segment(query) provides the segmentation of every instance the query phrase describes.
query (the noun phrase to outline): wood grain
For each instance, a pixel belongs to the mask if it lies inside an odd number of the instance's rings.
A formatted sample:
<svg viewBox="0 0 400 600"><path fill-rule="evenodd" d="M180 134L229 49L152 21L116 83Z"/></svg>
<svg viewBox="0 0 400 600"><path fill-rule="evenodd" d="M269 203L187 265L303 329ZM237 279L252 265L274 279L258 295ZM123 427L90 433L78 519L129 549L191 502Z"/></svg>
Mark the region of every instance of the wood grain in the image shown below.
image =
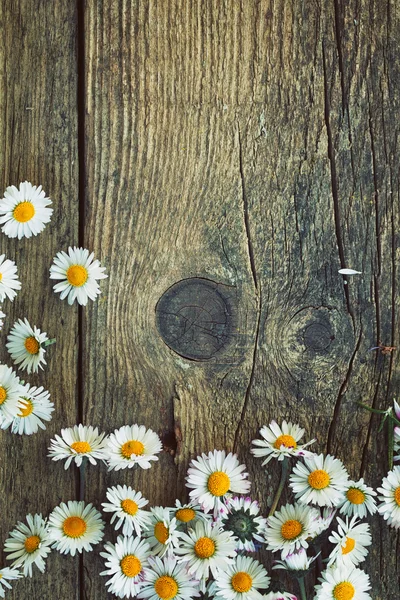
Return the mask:
<svg viewBox="0 0 400 600"><path fill-rule="evenodd" d="M2 148L0 155L1 194L9 184L17 185L26 179L42 187L52 199L54 211L52 221L38 237L20 241L8 239L4 234L0 234L0 252L17 262L22 288L14 302L4 301L3 309L7 317L1 336L0 361L12 365L5 347L7 333L16 319L27 317L30 322L57 339L57 344L47 350L47 368L36 376L27 376L25 372L18 372L22 379L35 385L42 385L50 391L55 407L53 419L46 430L31 436L17 436L2 430L0 438L2 459L0 469L1 503L1 547L18 520L23 521L27 513L47 515L61 500L75 499L77 491L77 477L73 469L65 472L61 463L54 463L46 456L50 438L64 426L73 425L76 421L77 402L76 383L78 345L77 332L77 309L60 302L52 290L53 283L49 279L49 269L56 252L78 242L78 176L76 87L77 81L75 42L76 38L75 10L71 3L54 3L35 0L22 0L17 2L4 1L0 3L1 38L0 43L0 137ZM71 599L79 597L78 561L53 552L49 557L44 576L34 567L34 576L16 582L7 598ZM2 565L10 566L2 552Z"/></svg>
<svg viewBox="0 0 400 600"><path fill-rule="evenodd" d="M49 350L49 368L35 380L49 387L57 409L49 429L26 441L3 432L1 442L5 460L0 468L3 500L2 536L29 511L47 512L56 504L81 493L99 508L108 486L127 482L155 504L168 505L187 496L184 481L189 459L214 448L235 450L248 467L253 484L252 493L267 511L280 474L273 465L265 472L248 451L262 424L286 418L305 426L307 437L317 437L314 451L329 452L344 460L351 475L376 487L387 470L383 435L378 433L379 419L358 407L357 401L385 409L399 390L399 352L386 355L368 349L380 343L399 346L397 266L399 258L399 190L398 149L400 9L394 0L326 0L311 2L275 0L152 0L79 2L77 6L28 0L0 2L0 21L4 32L0 44L0 95L3 187L27 178L44 186L54 200L55 216L40 238L19 243L0 236L0 249L18 262L23 288L13 305L4 306L11 323L22 315L58 338L57 348ZM89 466L80 491L75 470L52 464L45 456L50 437L63 426L75 424L82 419L106 431L137 422L157 431L166 448L150 472L109 472ZM161 337L156 308L167 289L190 278L210 281L210 287L226 294L234 325L229 342L205 361L198 347L177 353ZM104 561L94 551L79 561L51 554L46 575L19 582L11 596L97 600L110 597L100 576ZM47 271L56 252L78 242L94 251L108 271L99 300L78 313L53 295ZM374 543L364 569L371 575L374 600L398 600L398 536L377 518L371 520ZM353 267L363 274L345 278L337 274L340 267ZM211 317L204 336L219 325ZM192 339L202 344L198 328ZM205 298L200 313L210 309ZM78 32L78 14L84 28Z"/></svg>

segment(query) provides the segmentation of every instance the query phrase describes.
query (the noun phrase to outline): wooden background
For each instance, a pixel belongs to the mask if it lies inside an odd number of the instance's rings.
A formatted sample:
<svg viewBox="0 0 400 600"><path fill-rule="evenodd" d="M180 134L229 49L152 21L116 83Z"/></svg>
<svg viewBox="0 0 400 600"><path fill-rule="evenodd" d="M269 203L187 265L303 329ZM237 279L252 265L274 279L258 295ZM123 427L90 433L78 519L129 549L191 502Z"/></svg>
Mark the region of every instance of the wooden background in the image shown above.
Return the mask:
<svg viewBox="0 0 400 600"><path fill-rule="evenodd" d="M367 350L381 340L388 345L399 344L399 155L400 7L396 0L104 0L91 1L0 0L0 169L1 189L24 180L41 185L54 201L53 221L38 238L16 242L0 235L0 249L17 262L23 287L14 303L4 302L7 321L2 336L1 360L9 362L4 346L6 333L16 318L25 317L58 340L49 351L46 371L28 380L48 387L57 410L46 431L28 438L1 431L1 545L14 524L29 512L48 514L57 503L82 496L100 507L107 486L125 482L142 491L152 504L169 504L185 495L184 478L189 460L199 452L217 448L237 451L249 468L254 492L266 512L279 476L273 464L266 475L247 450L262 424L288 417L305 427L308 437L318 437L315 451L330 452L344 460L352 476L376 487L387 470L384 436L377 434L379 420L357 407L357 400L384 409L399 392L399 352L386 356ZM235 333L229 347L208 361L188 361L163 343L156 326L155 308L165 289L189 277L207 278L229 289L235 306ZM46 458L50 438L63 427L82 421L108 431L136 421L156 430L169 448L150 471L106 473L106 468L89 468L83 483L76 472ZM94 552L75 559L51 553L45 573L16 583L10 598L101 600L108 597L101 577L102 561ZM93 250L109 272L98 301L84 309L69 306L55 295L47 273L55 253L77 244ZM372 579L374 600L399 600L398 536L376 517L371 521L374 542L365 567ZM337 271L346 265L363 272L347 282Z"/></svg>

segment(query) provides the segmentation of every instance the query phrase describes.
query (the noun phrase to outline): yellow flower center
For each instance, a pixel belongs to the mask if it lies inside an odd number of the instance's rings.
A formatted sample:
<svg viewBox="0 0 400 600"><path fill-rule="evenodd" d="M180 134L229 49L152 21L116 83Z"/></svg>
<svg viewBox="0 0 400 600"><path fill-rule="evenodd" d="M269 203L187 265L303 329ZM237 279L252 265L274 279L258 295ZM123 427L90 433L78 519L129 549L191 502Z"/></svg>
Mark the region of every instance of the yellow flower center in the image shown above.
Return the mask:
<svg viewBox="0 0 400 600"><path fill-rule="evenodd" d="M345 581L340 583L336 585L333 591L333 597L337 600L352 600L355 594L355 589L353 585L349 582Z"/></svg>
<svg viewBox="0 0 400 600"><path fill-rule="evenodd" d="M66 518L63 524L63 530L65 534L69 537L74 538L78 538L82 536L86 532L87 526L86 522L80 517L75 516Z"/></svg>
<svg viewBox="0 0 400 600"><path fill-rule="evenodd" d="M196 541L194 548L196 555L200 558L205 559L210 557L214 555L215 551L215 544L213 540L208 537L201 537Z"/></svg>
<svg viewBox="0 0 400 600"><path fill-rule="evenodd" d="M400 506L400 487L397 487L394 493L394 499L397 505Z"/></svg>
<svg viewBox="0 0 400 600"><path fill-rule="evenodd" d="M3 277L2 273L0 273L0 282L1 282Z"/></svg>
<svg viewBox="0 0 400 600"><path fill-rule="evenodd" d="M40 544L41 540L38 535L32 535L34 536L27 537L24 543L24 546L27 553L32 553L38 549Z"/></svg>
<svg viewBox="0 0 400 600"><path fill-rule="evenodd" d="M194 519L196 515L195 511L193 509L189 508L182 508L184 509L179 509L175 514L176 519L177 519L182 522L186 523Z"/></svg>
<svg viewBox="0 0 400 600"><path fill-rule="evenodd" d="M17 416L21 418L26 417L27 417L32 413L34 408L33 404L31 400L27 398L22 398L20 399L24 401L24 407L21 407L19 412Z"/></svg>
<svg viewBox="0 0 400 600"><path fill-rule="evenodd" d="M311 487L318 490L326 488L330 482L330 477L325 470L316 470L311 472L308 478L308 482Z"/></svg>
<svg viewBox="0 0 400 600"><path fill-rule="evenodd" d="M364 503L365 499L365 494L360 489L356 488L351 488L346 492L346 496L349 502L353 504L359 505Z"/></svg>
<svg viewBox="0 0 400 600"><path fill-rule="evenodd" d="M40 345L36 338L32 336L31 336L27 338L26 337L24 344L25 348L29 354L34 355L38 354L40 349Z"/></svg>
<svg viewBox="0 0 400 600"><path fill-rule="evenodd" d="M66 273L67 279L70 284L75 287L79 287L83 286L86 282L88 278L88 271L84 266L80 265L73 265L68 268Z"/></svg>
<svg viewBox="0 0 400 600"><path fill-rule="evenodd" d="M7 397L7 393L6 389L2 386L0 386L0 405L3 404Z"/></svg>
<svg viewBox="0 0 400 600"><path fill-rule="evenodd" d="M282 446L286 447L287 448L297 448L297 444L294 438L290 435L280 435L276 440L274 444L274 448L278 449Z"/></svg>
<svg viewBox="0 0 400 600"><path fill-rule="evenodd" d="M130 459L132 454L139 456L144 454L144 449L145 449L143 444L139 441L134 440L130 440L122 445L121 449L121 453L124 458Z"/></svg>
<svg viewBox="0 0 400 600"><path fill-rule="evenodd" d="M21 223L27 222L31 220L35 214L35 209L31 201L23 201L16 205L13 211L13 216L15 220Z"/></svg>
<svg viewBox="0 0 400 600"><path fill-rule="evenodd" d="M207 484L208 489L211 494L217 497L223 496L229 490L230 486L230 480L226 473L220 471L216 471L209 476Z"/></svg>
<svg viewBox="0 0 400 600"><path fill-rule="evenodd" d="M141 562L136 556L132 555L126 555L120 562L120 566L122 571L126 576L131 578L137 576L140 572L142 567Z"/></svg>
<svg viewBox="0 0 400 600"><path fill-rule="evenodd" d="M281 534L283 538L287 540L291 540L296 538L303 532L303 527L301 523L297 520L287 520L281 527Z"/></svg>
<svg viewBox="0 0 400 600"><path fill-rule="evenodd" d="M137 512L139 507L138 507L137 503L130 499L125 499L121 501L121 507L124 512L132 516L136 514Z"/></svg>
<svg viewBox="0 0 400 600"><path fill-rule="evenodd" d="M245 572L238 572L231 578L231 584L233 588L236 592L243 592L241 593L247 592L251 589L253 580L249 574Z"/></svg>
<svg viewBox="0 0 400 600"><path fill-rule="evenodd" d="M154 535L159 542L163 544L165 544L169 536L169 529L165 526L163 522L159 521L154 527Z"/></svg>
<svg viewBox="0 0 400 600"><path fill-rule="evenodd" d="M342 547L342 553L343 555L347 554L353 550L355 546L355 541L353 538L347 537L346 539L346 543L344 547Z"/></svg>
<svg viewBox="0 0 400 600"><path fill-rule="evenodd" d="M172 600L177 595L178 591L178 586L176 582L171 576L163 575L156 580L154 584L154 589L157 595L163 600Z"/></svg>
<svg viewBox="0 0 400 600"><path fill-rule="evenodd" d="M89 443L85 441L78 441L72 443L71 446L72 449L79 454L87 453L92 451L91 447Z"/></svg>

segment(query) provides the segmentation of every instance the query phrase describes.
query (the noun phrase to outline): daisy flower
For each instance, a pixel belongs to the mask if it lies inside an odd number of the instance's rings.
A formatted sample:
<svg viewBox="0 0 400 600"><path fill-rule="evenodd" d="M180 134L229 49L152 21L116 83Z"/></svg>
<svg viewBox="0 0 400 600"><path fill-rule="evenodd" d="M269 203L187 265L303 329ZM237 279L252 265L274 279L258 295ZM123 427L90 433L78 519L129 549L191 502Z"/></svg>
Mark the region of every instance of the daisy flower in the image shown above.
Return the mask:
<svg viewBox="0 0 400 600"><path fill-rule="evenodd" d="M171 513L176 519L178 527L180 526L185 528L189 527L193 527L194 524L200 520L208 521L211 519L211 515L205 514L201 509L200 505L191 502L186 504L183 504L177 499L175 503L175 507L170 508Z"/></svg>
<svg viewBox="0 0 400 600"><path fill-rule="evenodd" d="M40 331L35 325L33 329L25 317L24 322L20 319L15 323L7 338L8 342L6 345L8 351L15 364L19 365L18 369L26 369L28 374L37 372L39 367L43 370L42 363L46 364L44 357L45 351L44 346L48 345L48 338L46 333Z"/></svg>
<svg viewBox="0 0 400 600"><path fill-rule="evenodd" d="M152 549L152 554L162 556L167 552L171 553L174 552L179 543L180 532L177 529L177 524L176 519L171 517L169 509L158 506L150 509L150 522L144 531L144 535L147 539Z"/></svg>
<svg viewBox="0 0 400 600"><path fill-rule="evenodd" d="M0 364L0 426L2 429L6 429L17 415L21 408L20 397L22 389L19 378L13 371L13 370L5 365Z"/></svg>
<svg viewBox="0 0 400 600"><path fill-rule="evenodd" d="M300 548L292 553L288 554L284 560L279 561L275 561L276 563L271 569L283 569L289 571L293 571L300 572L298 571L307 572L311 567L313 562L317 559L318 556L308 557L307 552L304 548ZM299 575L303 576L307 573L304 573L304 575L300 574Z"/></svg>
<svg viewBox="0 0 400 600"><path fill-rule="evenodd" d="M30 183L26 181L21 183L18 190L14 185L7 187L4 193L4 197L0 201L0 224L4 224L1 230L10 238L16 238L21 239L25 237L29 238L43 231L46 224L50 221L53 209L47 207L53 202L46 195L41 186L34 186Z"/></svg>
<svg viewBox="0 0 400 600"><path fill-rule="evenodd" d="M289 554L302 547L307 549L308 545L307 539L313 537L315 524L313 511L310 507L298 503L293 505L287 504L268 518L268 526L265 533L265 538L268 544L267 549L274 551L281 551L283 560Z"/></svg>
<svg viewBox="0 0 400 600"><path fill-rule="evenodd" d="M297 596L294 595L290 593L284 592L276 592L272 591L263 596L264 600L298 600Z"/></svg>
<svg viewBox="0 0 400 600"><path fill-rule="evenodd" d="M388 472L387 476L383 478L382 487L376 490L382 494L378 499L382 502L378 507L378 511L388 523L388 524L396 529L400 528L400 466L395 466L393 470Z"/></svg>
<svg viewBox="0 0 400 600"><path fill-rule="evenodd" d="M109 470L117 470L134 467L137 465L146 470L151 467L150 461L157 461L159 457L155 456L162 450L162 444L158 435L150 429L147 429L142 425L135 424L131 426L126 425L114 431L108 438L108 448L107 446Z"/></svg>
<svg viewBox="0 0 400 600"><path fill-rule="evenodd" d="M21 578L23 576L18 569L10 568L4 568L0 570L0 598L5 598L5 592L2 586L5 586L8 590L12 587L9 581Z"/></svg>
<svg viewBox="0 0 400 600"><path fill-rule="evenodd" d="M2 330L4 322L3 320L6 316L6 314L2 312L1 308L0 311L0 331Z"/></svg>
<svg viewBox="0 0 400 600"><path fill-rule="evenodd" d="M91 464L96 465L96 459L105 461L106 457L106 448L107 439L104 433L99 434L98 429L91 426L84 426L80 424L71 428L61 429L61 437L57 435L50 441L51 445L48 449L50 453L47 455L56 461L66 459L64 467L67 470L73 460L78 467L80 467L84 458L87 458Z"/></svg>
<svg viewBox="0 0 400 600"><path fill-rule="evenodd" d="M400 453L399 455L400 447L400 427L396 426L394 429L394 462L399 462L400 460Z"/></svg>
<svg viewBox="0 0 400 600"><path fill-rule="evenodd" d="M269 426L265 426L260 429L260 435L265 439L261 440L253 440L252 444L258 448L251 448L251 453L258 457L266 457L262 465L266 465L272 458L276 458L282 461L285 457L296 456L308 456L312 453L303 449L317 441L314 439L306 443L298 446L298 443L306 431L296 424L288 423L284 420L281 427L273 420Z"/></svg>
<svg viewBox="0 0 400 600"><path fill-rule="evenodd" d="M46 427L42 421L50 421L54 410L54 404L49 401L50 393L42 387L38 388L27 384L22 387L20 395L20 403L21 407L17 415L13 420L11 426L12 433L21 435L23 434L30 435L37 432L39 427L45 431Z"/></svg>
<svg viewBox="0 0 400 600"><path fill-rule="evenodd" d="M314 532L312 536L313 542L317 536L320 536L330 528L333 519L337 511L336 508L328 507L324 507L323 509L311 508L313 522Z"/></svg>
<svg viewBox="0 0 400 600"><path fill-rule="evenodd" d="M357 482L353 481L349 481L342 500L341 500L337 506L341 513L348 516L357 516L360 518L366 517L368 513L373 514L377 511L376 502L374 498L377 494L372 488L367 486L362 478Z"/></svg>
<svg viewBox="0 0 400 600"><path fill-rule="evenodd" d="M219 571L215 584L217 592L217 596L226 600L256 600L263 597L258 592L259 589L266 589L269 585L270 579L265 568L256 560L250 557L242 556L237 556L233 563L228 565Z"/></svg>
<svg viewBox="0 0 400 600"><path fill-rule="evenodd" d="M356 516L349 521L348 516L345 521L337 517L338 527L338 532L333 532L329 539L331 543L335 544L335 547L330 554L328 566L336 562L336 564L343 564L348 566L357 565L365 559L368 553L367 546L371 545L372 541L370 530L370 526L366 523L359 523Z"/></svg>
<svg viewBox="0 0 400 600"><path fill-rule="evenodd" d="M16 263L8 259L6 259L4 254L0 256L0 302L3 302L6 297L12 302L18 292L21 288L21 284L17 277L17 268Z"/></svg>
<svg viewBox="0 0 400 600"><path fill-rule="evenodd" d="M89 254L89 250L75 247L74 248L68 247L68 254L62 251L57 254L50 269L50 279L61 280L53 288L56 293L60 293L60 299L62 300L68 297L68 304L72 305L75 300L81 305L86 306L89 298L94 301L101 292L97 280L103 279L108 277L104 272L106 267L101 267L99 260L93 260L94 254Z"/></svg>
<svg viewBox="0 0 400 600"><path fill-rule="evenodd" d="M102 539L104 534L103 531L105 523L101 520L101 515L91 504L85 505L84 501L68 501L68 504L62 503L53 510L49 517L48 524L49 537L54 543L52 547L56 549L62 554L70 553L73 557L77 552L81 554L83 550L92 551L92 545L99 543Z"/></svg>
<svg viewBox="0 0 400 600"><path fill-rule="evenodd" d="M233 559L236 555L236 549L237 541L230 531L225 531L215 523L214 527L210 522L198 522L193 529L189 529L188 533L181 533L181 539L179 547L174 550L174 553L179 556L179 561L186 563L188 569L197 579L201 580L208 577L210 570L216 580L218 575L218 569L225 570L228 564L233 564Z"/></svg>
<svg viewBox="0 0 400 600"><path fill-rule="evenodd" d="M214 450L207 455L203 453L202 455L191 461L188 471L186 486L191 489L190 496L193 501L198 501L205 513L214 510L214 518L227 511L226 507L223 501L225 496L229 491L242 494L246 494L250 488L250 482L246 479L248 474L244 472L246 468L244 465L240 465L236 455L231 453L226 455L225 451Z"/></svg>
<svg viewBox="0 0 400 600"><path fill-rule="evenodd" d="M112 577L105 583L109 592L120 598L128 598L136 596L140 590L146 573L144 569L148 564L147 560L150 554L150 549L149 545L138 537L136 538L119 536L115 545L109 542L104 545L105 552L100 552L100 556L106 559L105 565L108 569L100 573L100 575Z"/></svg>
<svg viewBox="0 0 400 600"><path fill-rule="evenodd" d="M371 588L369 577L365 572L357 568L344 566L343 565L333 568L329 568L324 571L320 579L320 584L315 587L316 594L313 600L371 600L371 596L366 592Z"/></svg>
<svg viewBox="0 0 400 600"><path fill-rule="evenodd" d="M255 541L262 542L266 541L262 536L265 532L267 524L267 520L259 515L260 509L258 502L252 500L248 497L234 497L228 499L226 503L228 511L228 513L223 515L221 520L221 524L224 530L229 530L238 538L237 547L238 550L244 550L248 552L256 552Z"/></svg>
<svg viewBox="0 0 400 600"><path fill-rule="evenodd" d="M191 598L199 596L198 586L198 582L190 576L184 566L177 563L176 557L170 556L166 556L162 560L158 557L148 559L151 569L146 571L146 579L143 583L142 588L137 597L152 600L190 600Z"/></svg>
<svg viewBox="0 0 400 600"><path fill-rule="evenodd" d="M348 474L342 462L333 456L320 454L304 458L304 464L297 462L290 477L290 486L295 493L296 499L305 504L311 503L320 506L336 506L343 498L343 494L348 486Z"/></svg>
<svg viewBox="0 0 400 600"><path fill-rule="evenodd" d="M33 515L29 514L26 518L27 524L19 522L14 530L9 533L10 537L5 541L4 550L8 555L6 560L13 560L12 567L23 567L23 575L32 577L32 567L34 563L42 574L45 570L45 561L48 555L51 551L50 547L51 542L48 536L46 521L41 514L37 514Z"/></svg>
<svg viewBox="0 0 400 600"><path fill-rule="evenodd" d="M123 523L122 532L124 536L128 536L135 535L140 536L143 528L149 525L151 521L150 512L141 509L148 504L148 500L143 497L141 492L137 492L130 487L118 485L107 489L106 496L109 503L102 503L103 511L113 513L111 520L112 525L116 519L117 523L113 526L117 531Z"/></svg>

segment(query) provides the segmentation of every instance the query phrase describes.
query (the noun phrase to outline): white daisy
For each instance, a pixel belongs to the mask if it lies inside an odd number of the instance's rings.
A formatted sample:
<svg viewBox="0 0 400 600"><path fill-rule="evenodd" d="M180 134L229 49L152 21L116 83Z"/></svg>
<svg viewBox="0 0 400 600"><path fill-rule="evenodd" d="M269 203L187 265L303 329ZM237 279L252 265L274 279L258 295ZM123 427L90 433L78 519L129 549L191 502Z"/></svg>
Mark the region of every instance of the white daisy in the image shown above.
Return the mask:
<svg viewBox="0 0 400 600"><path fill-rule="evenodd" d="M210 522L198 522L193 529L189 529L188 533L181 533L181 539L179 547L174 550L174 553L180 557L178 561L186 563L188 569L197 579L201 580L208 577L210 569L215 579L218 574L218 569L224 570L228 564L233 564L233 559L236 555L236 549L237 541L230 531L225 531L215 523L214 527Z"/></svg>
<svg viewBox="0 0 400 600"><path fill-rule="evenodd" d="M13 370L5 365L0 365L0 426L2 429L6 429L17 415L21 408L20 397L22 389L23 389L18 376L13 371Z"/></svg>
<svg viewBox="0 0 400 600"><path fill-rule="evenodd" d="M96 459L105 462L106 456L106 449L107 439L104 432L99 434L98 429L91 426L84 426L80 424L71 428L61 429L61 437L55 434L55 440L51 439L51 444L48 456L55 461L67 459L64 468L67 470L73 460L78 467L80 467L84 458L87 458L91 464L96 465Z"/></svg>
<svg viewBox="0 0 400 600"><path fill-rule="evenodd" d="M337 517L338 527L338 532L334 531L328 540L335 545L329 557L328 566L336 562L337 565L342 564L349 566L353 565L357 565L365 559L368 553L367 546L371 545L372 541L370 530L370 526L366 523L359 523L358 519L355 515L349 522L348 516L345 521Z"/></svg>
<svg viewBox="0 0 400 600"><path fill-rule="evenodd" d="M4 322L3 320L6 316L6 314L2 312L1 308L0 311L0 331L2 330Z"/></svg>
<svg viewBox="0 0 400 600"><path fill-rule="evenodd" d="M7 296L9 300L13 301L18 292L21 288L21 283L17 277L17 267L14 261L8 260L10 259L6 259L4 254L0 256L0 300L2 303Z"/></svg>
<svg viewBox="0 0 400 600"><path fill-rule="evenodd" d="M321 583L315 587L316 593L313 600L371 600L371 596L366 592L371 588L369 577L365 572L357 568L351 567L342 566L326 569L319 580Z"/></svg>
<svg viewBox="0 0 400 600"><path fill-rule="evenodd" d="M80 553L84 550L88 551L92 551L92 544L98 544L102 539L104 534L103 531L105 523L101 520L101 515L91 504L85 505L84 501L68 501L68 504L62 503L53 510L48 519L48 525L49 537L54 543L52 547L56 549L62 554L70 553L73 557L76 552Z"/></svg>
<svg viewBox="0 0 400 600"><path fill-rule="evenodd" d="M191 577L187 572L184 566L177 563L177 559L172 556L166 556L162 561L159 557L149 558L150 570L146 570L146 579L137 597L152 600L191 600L191 598L199 596L198 586L198 582Z"/></svg>
<svg viewBox="0 0 400 600"><path fill-rule="evenodd" d="M396 529L400 529L400 466L395 466L393 470L388 472L387 476L383 478L382 487L376 489L382 494L379 498L381 503L378 507L378 511L388 523L388 524Z"/></svg>
<svg viewBox="0 0 400 600"><path fill-rule="evenodd" d="M211 515L204 513L199 505L192 502L182 504L178 498L175 503L175 507L172 507L169 509L171 513L176 519L178 527L187 532L187 527L193 527L199 520L208 521L212 519Z"/></svg>
<svg viewBox="0 0 400 600"><path fill-rule="evenodd" d="M123 528L122 532L124 536L141 535L143 529L151 523L150 512L141 509L148 504L148 500L143 497L140 491L138 493L129 486L119 486L107 488L106 496L109 501L108 503L102 503L103 511L113 513L111 520L112 525L116 519L117 523L113 526L117 531L123 523Z"/></svg>
<svg viewBox="0 0 400 600"><path fill-rule="evenodd" d="M268 544L267 549L274 551L281 551L283 559L296 549L308 547L308 538L313 538L315 524L313 511L310 507L298 503L293 505L289 504L282 506L280 510L275 512L274 515L268 518L268 524L265 535L265 538Z"/></svg>
<svg viewBox="0 0 400 600"><path fill-rule="evenodd" d="M18 190L14 185L7 187L4 193L4 197L0 201L0 224L4 224L1 230L10 238L16 238L21 239L25 237L29 238L43 231L45 225L50 221L53 209L47 207L53 202L46 195L41 186L34 186L30 183L26 181L21 183Z"/></svg>
<svg viewBox="0 0 400 600"><path fill-rule="evenodd" d="M394 429L394 462L399 462L400 460L400 427L396 426Z"/></svg>
<svg viewBox="0 0 400 600"><path fill-rule="evenodd" d="M177 529L177 523L175 518L171 518L169 509L158 506L150 509L150 523L144 531L144 535L147 539L152 549L152 554L162 556L166 553L170 553L175 552L175 548L178 546L180 533Z"/></svg>
<svg viewBox="0 0 400 600"><path fill-rule="evenodd" d="M343 494L347 488L348 484L348 474L342 462L333 456L320 454L304 458L304 465L300 461L294 466L293 471L290 477L290 486L295 493L295 497L301 502L307 504L311 503L320 506L335 506L340 503L343 498Z"/></svg>
<svg viewBox="0 0 400 600"><path fill-rule="evenodd" d="M313 540L325 532L330 528L332 521L337 511L336 508L330 507L326 507L322 508L311 508L312 512L312 516L313 522L314 532L311 536Z"/></svg>
<svg viewBox="0 0 400 600"><path fill-rule="evenodd" d="M148 558L150 554L150 549L149 545L138 537L136 538L119 536L115 545L109 542L104 545L105 551L99 554L106 559L105 566L108 568L99 575L112 576L106 583L109 592L120 598L128 598L136 596L140 590L146 574L145 568L148 564Z"/></svg>
<svg viewBox="0 0 400 600"><path fill-rule="evenodd" d="M223 501L225 496L229 491L237 493L246 494L250 488L250 482L246 479L248 475L245 471L246 467L240 464L235 454L230 453L226 455L225 451L219 451L215 450L207 455L204 453L195 460L191 461L188 471L186 486L191 489L190 496L193 501L198 501L206 513L214 510L214 518L228 511Z"/></svg>
<svg viewBox="0 0 400 600"><path fill-rule="evenodd" d="M308 456L312 453L304 449L316 441L315 439L299 446L298 443L306 431L296 424L288 423L284 420L281 427L273 420L269 426L265 426L260 429L260 435L265 439L261 440L253 440L252 444L258 448L251 448L251 453L258 457L266 457L262 465L266 465L272 458L276 458L282 461L285 457L294 456Z"/></svg>
<svg viewBox="0 0 400 600"><path fill-rule="evenodd" d="M297 596L287 592L273 591L270 592L263 596L264 600L298 600Z"/></svg>
<svg viewBox="0 0 400 600"><path fill-rule="evenodd" d="M311 568L312 564L317 558L318 555L310 557L307 555L307 551L303 548L299 548L299 549L287 555L285 559L280 561L275 561L275 565L271 569L283 569L289 571L307 571Z"/></svg>
<svg viewBox="0 0 400 600"><path fill-rule="evenodd" d="M37 432L39 427L45 431L46 427L42 421L50 421L54 410L54 404L49 401L50 393L42 387L31 387L28 383L22 387L20 398L20 403L21 407L17 415L13 420L11 426L12 433L21 435L23 434L30 435Z"/></svg>
<svg viewBox="0 0 400 600"><path fill-rule="evenodd" d="M261 589L267 589L269 585L270 579L265 568L256 560L250 557L242 556L237 556L232 564L228 564L224 568L219 570L218 576L215 582L215 586L217 591L216 595L225 600L257 600L263 597L257 591Z"/></svg>
<svg viewBox="0 0 400 600"><path fill-rule="evenodd" d="M108 457L109 470L117 470L134 467L137 465L146 470L151 467L150 461L157 461L159 457L155 456L162 450L162 444L158 435L150 429L147 429L142 425L135 424L131 426L126 425L116 430L109 436L107 449Z"/></svg>
<svg viewBox="0 0 400 600"><path fill-rule="evenodd" d="M22 577L22 575L18 569L11 568L7 568L0 569L0 598L5 598L5 592L3 588L4 585L7 589L11 589L12 585L8 582L10 581L18 579Z"/></svg>
<svg viewBox="0 0 400 600"><path fill-rule="evenodd" d="M19 522L14 530L9 533L10 537L5 541L4 550L8 555L6 560L13 560L11 567L23 567L23 575L32 577L32 566L34 563L42 574L45 570L45 561L48 555L51 551L50 547L51 541L48 535L46 521L41 514L30 515L29 513L26 518L27 524Z"/></svg>
<svg viewBox="0 0 400 600"><path fill-rule="evenodd" d="M46 332L42 333L36 326L32 327L25 317L24 322L20 319L15 323L7 338L8 342L6 346L11 357L19 369L26 369L28 374L37 372L39 367L43 369L42 364L46 364L44 357L46 351L44 348L48 339Z"/></svg>
<svg viewBox="0 0 400 600"><path fill-rule="evenodd" d="M341 500L337 506L341 513L348 516L357 516L360 518L366 517L368 513L373 514L377 511L376 502L374 498L377 494L372 488L367 486L362 478L357 482L353 481L349 481L342 500Z"/></svg>
<svg viewBox="0 0 400 600"><path fill-rule="evenodd" d="M228 499L226 503L228 511L227 514L222 515L221 524L225 530L231 531L238 539L237 550L244 550L248 552L256 552L255 541L261 542L265 541L264 537L267 524L267 520L260 515L260 507L257 501L252 501L250 497L233 497Z"/></svg>
<svg viewBox="0 0 400 600"><path fill-rule="evenodd" d="M50 279L62 280L53 287L56 293L60 292L60 299L62 300L68 297L68 304L72 305L75 300L81 305L86 306L89 298L94 301L101 292L97 280L103 279L108 277L104 272L106 267L101 267L99 260L93 260L94 254L89 254L89 250L75 247L74 248L68 247L68 254L62 251L57 254L50 269Z"/></svg>

